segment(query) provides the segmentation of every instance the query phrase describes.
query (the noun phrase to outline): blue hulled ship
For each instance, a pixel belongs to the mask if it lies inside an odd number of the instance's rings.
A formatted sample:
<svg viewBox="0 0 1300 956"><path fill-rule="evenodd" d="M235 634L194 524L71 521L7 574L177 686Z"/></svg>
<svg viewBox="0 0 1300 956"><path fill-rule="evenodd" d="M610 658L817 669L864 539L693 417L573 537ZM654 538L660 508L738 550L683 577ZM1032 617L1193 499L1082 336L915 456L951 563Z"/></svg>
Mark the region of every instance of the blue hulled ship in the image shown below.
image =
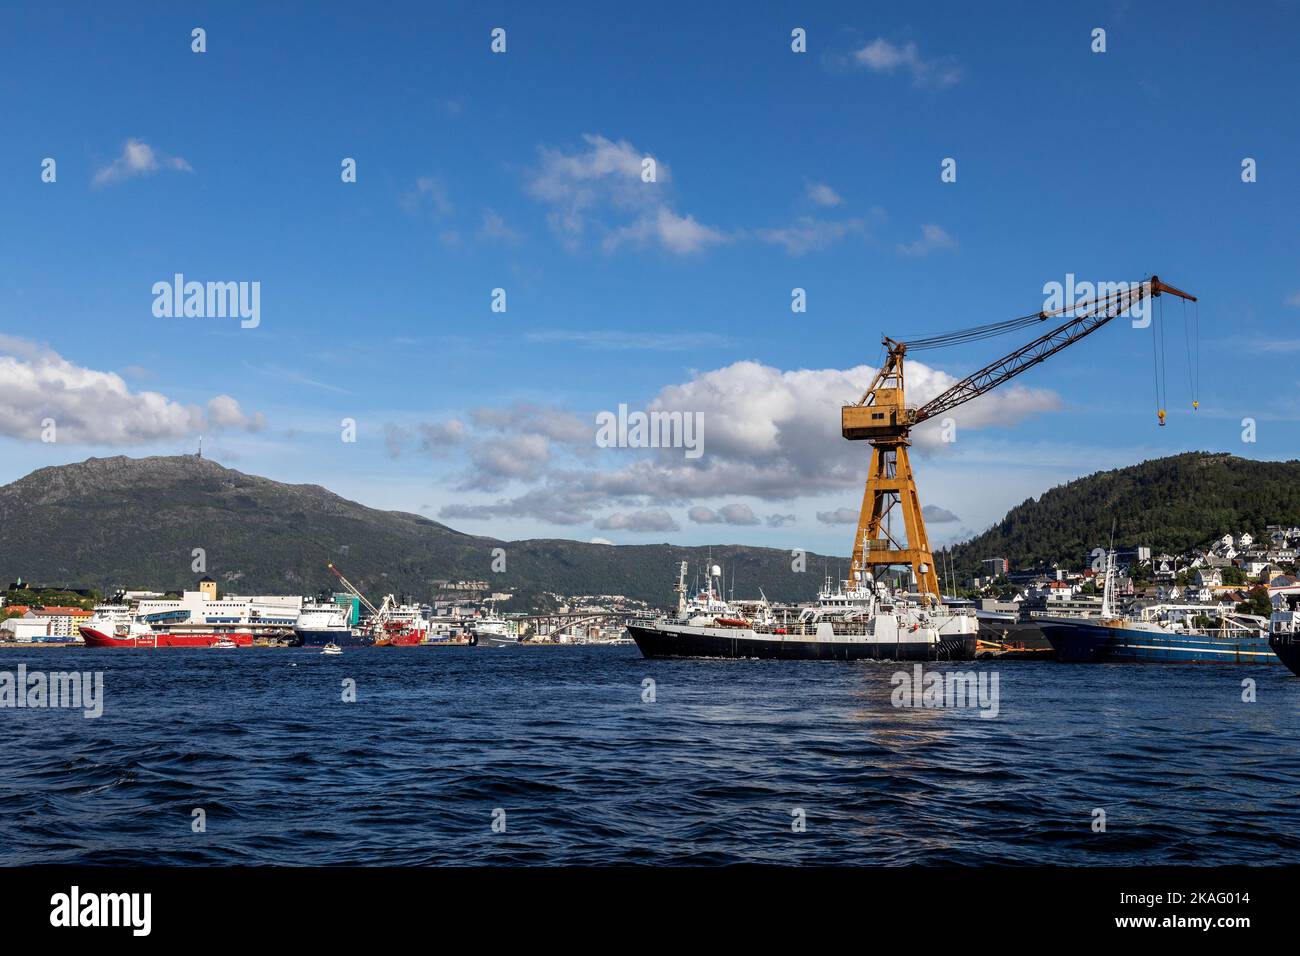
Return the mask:
<svg viewBox="0 0 1300 956"><path fill-rule="evenodd" d="M1162 622L1128 618L1114 618L1100 621L1043 621L1042 630L1061 660L1072 662L1199 662L1276 664L1280 661L1270 645L1266 629L1225 628L1210 630L1176 627Z"/></svg>
<svg viewBox="0 0 1300 956"><path fill-rule="evenodd" d="M1276 664L1280 662L1269 642L1268 621L1255 616L1196 605L1159 604L1141 608L1136 615L1119 615L1113 611L1114 552L1108 556L1101 616L1093 619L1047 618L1039 619L1044 634L1061 660L1071 662L1187 662L1243 664Z"/></svg>

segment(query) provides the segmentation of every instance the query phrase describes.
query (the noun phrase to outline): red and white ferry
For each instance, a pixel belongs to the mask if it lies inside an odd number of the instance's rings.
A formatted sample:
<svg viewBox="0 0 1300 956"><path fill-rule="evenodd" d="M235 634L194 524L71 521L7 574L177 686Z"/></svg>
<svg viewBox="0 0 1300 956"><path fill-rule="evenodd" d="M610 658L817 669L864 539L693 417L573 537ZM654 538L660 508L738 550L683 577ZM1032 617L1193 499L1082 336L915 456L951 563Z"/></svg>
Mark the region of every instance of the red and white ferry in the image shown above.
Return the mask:
<svg viewBox="0 0 1300 956"><path fill-rule="evenodd" d="M95 616L79 629L87 647L143 648L210 647L222 642L232 642L238 646L250 646L256 636L289 636L301 610L301 598L281 597L229 597L216 599L203 592L185 591L180 599L141 601L133 614L127 613L122 605L97 607Z"/></svg>
<svg viewBox="0 0 1300 956"><path fill-rule="evenodd" d="M87 647L124 647L147 648L186 647L210 647L227 640L239 646L250 646L253 642L253 631L232 630L227 627L203 626L180 624L173 629L171 625L145 623L134 619L130 624L118 626L111 634L87 625L81 627L81 634Z"/></svg>

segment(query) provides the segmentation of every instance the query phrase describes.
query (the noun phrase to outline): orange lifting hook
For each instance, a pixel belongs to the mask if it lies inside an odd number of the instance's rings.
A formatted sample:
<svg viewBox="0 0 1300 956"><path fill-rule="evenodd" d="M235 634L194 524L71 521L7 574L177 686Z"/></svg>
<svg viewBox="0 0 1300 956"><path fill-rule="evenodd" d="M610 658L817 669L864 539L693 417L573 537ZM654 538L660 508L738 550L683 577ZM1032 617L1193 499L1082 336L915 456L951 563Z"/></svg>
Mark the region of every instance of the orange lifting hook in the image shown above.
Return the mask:
<svg viewBox="0 0 1300 956"><path fill-rule="evenodd" d="M1166 425L1166 411L1163 409L1159 409L1158 412L1159 425L1163 427Z"/></svg>

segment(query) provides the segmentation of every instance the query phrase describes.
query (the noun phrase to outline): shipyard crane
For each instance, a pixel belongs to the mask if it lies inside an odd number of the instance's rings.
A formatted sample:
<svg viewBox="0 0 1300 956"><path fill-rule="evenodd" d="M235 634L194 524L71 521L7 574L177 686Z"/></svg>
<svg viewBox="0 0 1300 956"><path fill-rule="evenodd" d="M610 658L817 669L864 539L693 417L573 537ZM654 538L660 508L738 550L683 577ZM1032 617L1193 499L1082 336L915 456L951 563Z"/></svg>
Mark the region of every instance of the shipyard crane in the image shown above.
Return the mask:
<svg viewBox="0 0 1300 956"><path fill-rule="evenodd" d="M911 428L986 393L1093 332L1146 299L1170 294L1195 303L1196 297L1167 284L1154 275L1146 282L1121 284L1121 288L1051 311L1043 311L1015 319L903 342L884 336L885 359L860 401L842 407L842 433L845 439L870 441L872 454L850 566L850 586L862 585L881 568L909 566L913 585L926 605L940 600L940 591L908 453ZM918 350L975 341L1034 325L1066 314L1070 319L1011 353L969 375L920 407L905 404L904 358L909 349ZM905 538L894 534L889 518L896 507L901 510ZM1161 408L1158 414L1163 426L1166 412Z"/></svg>
<svg viewBox="0 0 1300 956"><path fill-rule="evenodd" d="M372 616L380 616L380 611L338 570L336 566L331 563L326 563L329 570L336 576L347 592L359 599Z"/></svg>

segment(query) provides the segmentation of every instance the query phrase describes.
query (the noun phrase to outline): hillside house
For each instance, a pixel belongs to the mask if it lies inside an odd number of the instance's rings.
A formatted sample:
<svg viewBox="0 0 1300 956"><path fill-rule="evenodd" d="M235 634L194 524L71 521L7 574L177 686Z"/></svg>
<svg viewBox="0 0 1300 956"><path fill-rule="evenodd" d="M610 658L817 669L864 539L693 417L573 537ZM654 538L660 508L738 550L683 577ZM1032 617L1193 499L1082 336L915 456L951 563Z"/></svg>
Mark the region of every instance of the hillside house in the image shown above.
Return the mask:
<svg viewBox="0 0 1300 956"><path fill-rule="evenodd" d="M1223 574L1220 568L1215 567L1211 568L1203 568L1196 570L1195 579L1197 585L1204 588L1208 588L1219 587L1223 585Z"/></svg>

